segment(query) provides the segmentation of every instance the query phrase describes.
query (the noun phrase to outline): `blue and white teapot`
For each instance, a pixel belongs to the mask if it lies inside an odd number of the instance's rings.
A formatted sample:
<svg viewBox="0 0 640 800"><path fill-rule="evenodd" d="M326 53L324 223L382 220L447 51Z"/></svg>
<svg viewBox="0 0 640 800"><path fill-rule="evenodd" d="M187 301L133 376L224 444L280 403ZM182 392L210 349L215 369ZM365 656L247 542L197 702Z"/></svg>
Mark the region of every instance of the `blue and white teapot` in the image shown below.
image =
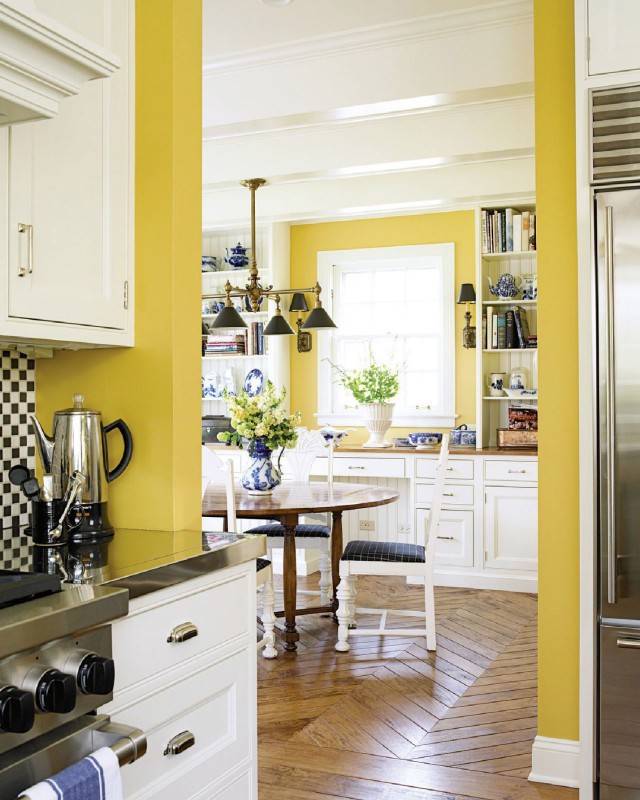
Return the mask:
<svg viewBox="0 0 640 800"><path fill-rule="evenodd" d="M522 280L520 276L514 276L509 273L505 273L500 276L496 285L492 285L490 276L488 279L491 294L500 299L510 299L515 298L518 294L522 284Z"/></svg>
<svg viewBox="0 0 640 800"><path fill-rule="evenodd" d="M224 259L233 269L241 269L249 265L249 257L247 256L247 252L250 248L242 246L239 241L235 247L225 248L226 255ZM230 250L232 254L228 254Z"/></svg>

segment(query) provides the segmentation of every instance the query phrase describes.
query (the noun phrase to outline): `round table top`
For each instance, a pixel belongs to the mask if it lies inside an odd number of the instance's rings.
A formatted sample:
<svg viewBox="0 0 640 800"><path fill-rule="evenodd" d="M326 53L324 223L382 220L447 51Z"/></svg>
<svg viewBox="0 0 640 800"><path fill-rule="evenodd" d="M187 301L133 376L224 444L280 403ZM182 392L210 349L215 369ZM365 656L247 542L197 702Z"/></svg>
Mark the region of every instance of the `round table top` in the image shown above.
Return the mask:
<svg viewBox="0 0 640 800"><path fill-rule="evenodd" d="M272 495L262 497L251 495L242 488L236 489L236 511L238 516L247 517L268 518L285 514L307 514L316 512L343 511L379 506L393 502L399 497L399 492L382 486L334 482L331 490L326 482L314 482L306 483L284 482L275 488ZM223 485L210 484L204 495L202 509L202 516L222 517L226 515L226 491Z"/></svg>

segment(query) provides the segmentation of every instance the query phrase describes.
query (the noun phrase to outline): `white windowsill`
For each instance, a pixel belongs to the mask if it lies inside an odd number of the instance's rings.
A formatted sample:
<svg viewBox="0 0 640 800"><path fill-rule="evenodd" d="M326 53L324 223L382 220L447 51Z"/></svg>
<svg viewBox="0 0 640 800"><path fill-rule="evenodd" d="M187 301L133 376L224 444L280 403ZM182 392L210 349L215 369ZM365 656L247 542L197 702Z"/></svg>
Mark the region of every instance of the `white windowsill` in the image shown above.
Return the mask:
<svg viewBox="0 0 640 800"><path fill-rule="evenodd" d="M394 415L392 422L392 427L412 427L417 429L433 427L440 428L453 428L459 415L454 414L430 415ZM332 424L331 425L354 426L365 427L362 418L358 413L349 414L341 413L316 413L316 417L320 425Z"/></svg>

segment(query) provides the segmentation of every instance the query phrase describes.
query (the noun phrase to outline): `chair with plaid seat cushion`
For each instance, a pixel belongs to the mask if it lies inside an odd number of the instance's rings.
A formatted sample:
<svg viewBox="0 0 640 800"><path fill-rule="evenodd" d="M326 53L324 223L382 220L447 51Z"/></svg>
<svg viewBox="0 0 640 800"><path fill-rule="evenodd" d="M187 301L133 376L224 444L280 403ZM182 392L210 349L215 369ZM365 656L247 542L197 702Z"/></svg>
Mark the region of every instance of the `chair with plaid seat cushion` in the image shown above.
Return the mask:
<svg viewBox="0 0 640 800"><path fill-rule="evenodd" d="M311 430L302 427L298 429L298 437L295 447L282 451L284 479L299 482L308 482L314 462L319 455L327 455L327 443L319 431ZM330 527L323 523L303 523L295 527L296 549L320 550L320 601L323 606L329 603L331 584L331 565L329 553ZM284 548L285 529L279 522L271 522L251 528L247 533L261 533L267 535L269 555L273 548Z"/></svg>
<svg viewBox="0 0 640 800"><path fill-rule="evenodd" d="M428 650L436 650L435 610L433 580L434 554L442 502L448 455L448 437L444 434L439 459L431 508L425 524L423 544L410 544L391 542L354 540L348 543L343 553L340 564L340 581L337 592L338 606L337 614L339 625L336 650L347 652L350 648L348 638L357 635L395 635L416 637L422 635L426 636ZM423 577L425 587L425 611L403 611L379 609L356 609L356 576L364 574L378 576L393 575ZM425 618L424 628L386 628L387 614L402 616L420 616ZM355 613L377 614L381 616L380 626L375 629L355 629Z"/></svg>

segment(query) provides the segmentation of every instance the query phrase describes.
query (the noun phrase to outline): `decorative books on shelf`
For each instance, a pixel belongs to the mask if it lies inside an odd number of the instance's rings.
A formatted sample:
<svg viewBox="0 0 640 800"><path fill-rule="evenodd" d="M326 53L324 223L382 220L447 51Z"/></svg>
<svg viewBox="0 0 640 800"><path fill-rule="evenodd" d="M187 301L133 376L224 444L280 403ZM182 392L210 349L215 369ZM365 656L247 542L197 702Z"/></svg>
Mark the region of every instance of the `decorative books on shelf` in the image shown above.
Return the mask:
<svg viewBox="0 0 640 800"><path fill-rule="evenodd" d="M525 349L537 346L537 335L530 334L526 310L520 306L514 304L513 308L508 308L503 311L499 307L487 306L483 311L482 324L483 350Z"/></svg>
<svg viewBox="0 0 640 800"><path fill-rule="evenodd" d="M503 209L482 209L481 216L482 254L536 251L536 213L509 208Z"/></svg>
<svg viewBox="0 0 640 800"><path fill-rule="evenodd" d="M264 326L263 322L252 322L247 329L235 334L207 335L203 355L207 356L242 355L264 355L266 351L266 341L263 334Z"/></svg>

